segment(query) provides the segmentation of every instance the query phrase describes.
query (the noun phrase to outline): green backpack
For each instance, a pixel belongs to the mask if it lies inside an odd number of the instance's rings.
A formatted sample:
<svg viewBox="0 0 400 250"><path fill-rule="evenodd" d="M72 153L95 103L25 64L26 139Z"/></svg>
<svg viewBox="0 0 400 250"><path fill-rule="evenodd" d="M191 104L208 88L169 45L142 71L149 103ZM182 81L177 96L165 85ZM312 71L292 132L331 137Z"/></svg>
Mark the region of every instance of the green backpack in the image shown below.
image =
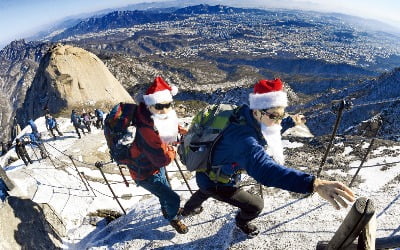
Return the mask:
<svg viewBox="0 0 400 250"><path fill-rule="evenodd" d="M219 177L218 170L214 169L211 165L212 156L214 147L221 137L224 130L230 123L238 109L235 105L225 104L219 104L217 105L211 105L199 112L194 117L187 133L178 147L177 151L183 164L185 164L188 171L206 172L212 180L216 180L220 182L226 182Z"/></svg>

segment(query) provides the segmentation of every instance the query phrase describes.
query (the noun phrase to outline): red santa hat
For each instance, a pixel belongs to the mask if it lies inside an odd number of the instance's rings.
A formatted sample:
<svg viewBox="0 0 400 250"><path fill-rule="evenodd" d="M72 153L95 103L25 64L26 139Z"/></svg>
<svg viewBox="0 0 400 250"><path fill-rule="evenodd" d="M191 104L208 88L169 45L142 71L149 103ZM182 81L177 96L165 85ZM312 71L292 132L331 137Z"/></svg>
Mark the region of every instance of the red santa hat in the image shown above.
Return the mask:
<svg viewBox="0 0 400 250"><path fill-rule="evenodd" d="M255 84L253 93L250 93L249 96L250 109L266 109L276 107L288 107L288 100L286 92L283 91L283 82L279 79L275 79L273 80L261 80Z"/></svg>
<svg viewBox="0 0 400 250"><path fill-rule="evenodd" d="M173 100L173 96L177 94L178 90L179 89L175 86L171 86L161 77L159 76L154 79L153 83L148 89L143 97L144 101L147 106L156 105L154 104L161 103L172 102Z"/></svg>

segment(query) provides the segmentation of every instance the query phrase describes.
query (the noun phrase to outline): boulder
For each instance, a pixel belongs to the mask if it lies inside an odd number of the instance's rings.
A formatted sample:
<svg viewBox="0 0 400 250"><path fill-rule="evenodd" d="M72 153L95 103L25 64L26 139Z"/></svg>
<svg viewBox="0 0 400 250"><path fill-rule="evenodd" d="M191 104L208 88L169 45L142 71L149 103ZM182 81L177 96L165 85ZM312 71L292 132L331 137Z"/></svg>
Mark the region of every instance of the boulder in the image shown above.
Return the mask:
<svg viewBox="0 0 400 250"><path fill-rule="evenodd" d="M7 198L6 202L0 205L0 225L7 225L7 227L0 227L0 249L62 249L62 236L65 236L65 227L51 208L46 204L38 204L29 199L26 199L11 196Z"/></svg>
<svg viewBox="0 0 400 250"><path fill-rule="evenodd" d="M36 118L43 115L46 108L52 113L57 113L63 110L70 110L74 108L81 108L89 106L96 107L108 107L119 102L134 102L131 96L111 73L102 61L94 54L80 48L67 45L58 44L49 49L48 53L41 60L40 65L31 86L27 92L23 107L19 115L22 115L22 121L26 121L31 118Z"/></svg>

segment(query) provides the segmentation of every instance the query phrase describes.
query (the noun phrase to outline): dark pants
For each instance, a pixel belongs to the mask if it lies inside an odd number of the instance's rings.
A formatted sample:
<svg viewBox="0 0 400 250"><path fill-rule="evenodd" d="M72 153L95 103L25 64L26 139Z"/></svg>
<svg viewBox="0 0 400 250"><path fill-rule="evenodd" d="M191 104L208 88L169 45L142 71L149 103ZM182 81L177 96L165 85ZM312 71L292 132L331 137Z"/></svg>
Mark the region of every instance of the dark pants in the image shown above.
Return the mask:
<svg viewBox="0 0 400 250"><path fill-rule="evenodd" d="M0 201L3 201L3 203L8 195L9 197L8 190L8 189L6 185L0 177Z"/></svg>
<svg viewBox="0 0 400 250"><path fill-rule="evenodd" d="M80 124L74 124L74 127L80 139L81 137L81 136L78 129L81 129L83 134L85 135L85 133L83 129L83 126Z"/></svg>
<svg viewBox="0 0 400 250"><path fill-rule="evenodd" d="M97 129L104 129L104 125L103 120L102 118L97 118L96 123L95 124Z"/></svg>
<svg viewBox="0 0 400 250"><path fill-rule="evenodd" d="M264 207L264 201L258 195L254 195L247 192L241 189L236 187L226 186L216 186L206 190L199 190L194 193L184 206L185 213L190 213L195 209L200 207L202 203L210 197L218 200L232 205L241 209L236 217L236 220L241 223L245 223L250 221L257 217L261 212Z"/></svg>
<svg viewBox="0 0 400 250"><path fill-rule="evenodd" d="M160 172L146 179L141 181L137 180L135 182L140 186L147 190L153 194L158 197L162 209L166 214L166 219L170 221L176 218L179 209L180 203L180 198L178 194L172 190L167 180L165 173L165 168L160 168Z"/></svg>
<svg viewBox="0 0 400 250"><path fill-rule="evenodd" d="M83 122L89 133L91 133L91 122L89 121L85 121Z"/></svg>
<svg viewBox="0 0 400 250"><path fill-rule="evenodd" d="M43 144L38 142L33 142L32 144L37 146L38 147L42 158L44 159L48 157L47 152Z"/></svg>
<svg viewBox="0 0 400 250"><path fill-rule="evenodd" d="M29 156L29 154L25 153L27 154L21 154L20 157L22 159L26 166L28 166L28 162L32 164L33 163Z"/></svg>
<svg viewBox="0 0 400 250"><path fill-rule="evenodd" d="M56 126L52 128L49 128L49 130L52 136L55 137L56 137L53 130L56 130L59 136L62 136L63 135L61 131L60 133L58 126Z"/></svg>

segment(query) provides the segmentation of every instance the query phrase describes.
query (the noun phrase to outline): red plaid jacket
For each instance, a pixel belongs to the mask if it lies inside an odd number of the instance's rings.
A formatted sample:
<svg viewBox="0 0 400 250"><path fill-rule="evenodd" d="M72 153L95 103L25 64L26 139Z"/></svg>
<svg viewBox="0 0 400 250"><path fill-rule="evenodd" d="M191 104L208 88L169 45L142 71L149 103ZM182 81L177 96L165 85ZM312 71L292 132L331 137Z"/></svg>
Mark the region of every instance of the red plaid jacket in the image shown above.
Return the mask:
<svg viewBox="0 0 400 250"><path fill-rule="evenodd" d="M176 152L172 146L163 143L159 135L154 126L154 123L151 117L151 112L149 111L144 103L140 103L135 114L136 128L136 132L135 139L130 148L130 153L133 160L132 165L129 165L130 174L134 180L143 180L159 172L159 169L168 165L174 160Z"/></svg>

